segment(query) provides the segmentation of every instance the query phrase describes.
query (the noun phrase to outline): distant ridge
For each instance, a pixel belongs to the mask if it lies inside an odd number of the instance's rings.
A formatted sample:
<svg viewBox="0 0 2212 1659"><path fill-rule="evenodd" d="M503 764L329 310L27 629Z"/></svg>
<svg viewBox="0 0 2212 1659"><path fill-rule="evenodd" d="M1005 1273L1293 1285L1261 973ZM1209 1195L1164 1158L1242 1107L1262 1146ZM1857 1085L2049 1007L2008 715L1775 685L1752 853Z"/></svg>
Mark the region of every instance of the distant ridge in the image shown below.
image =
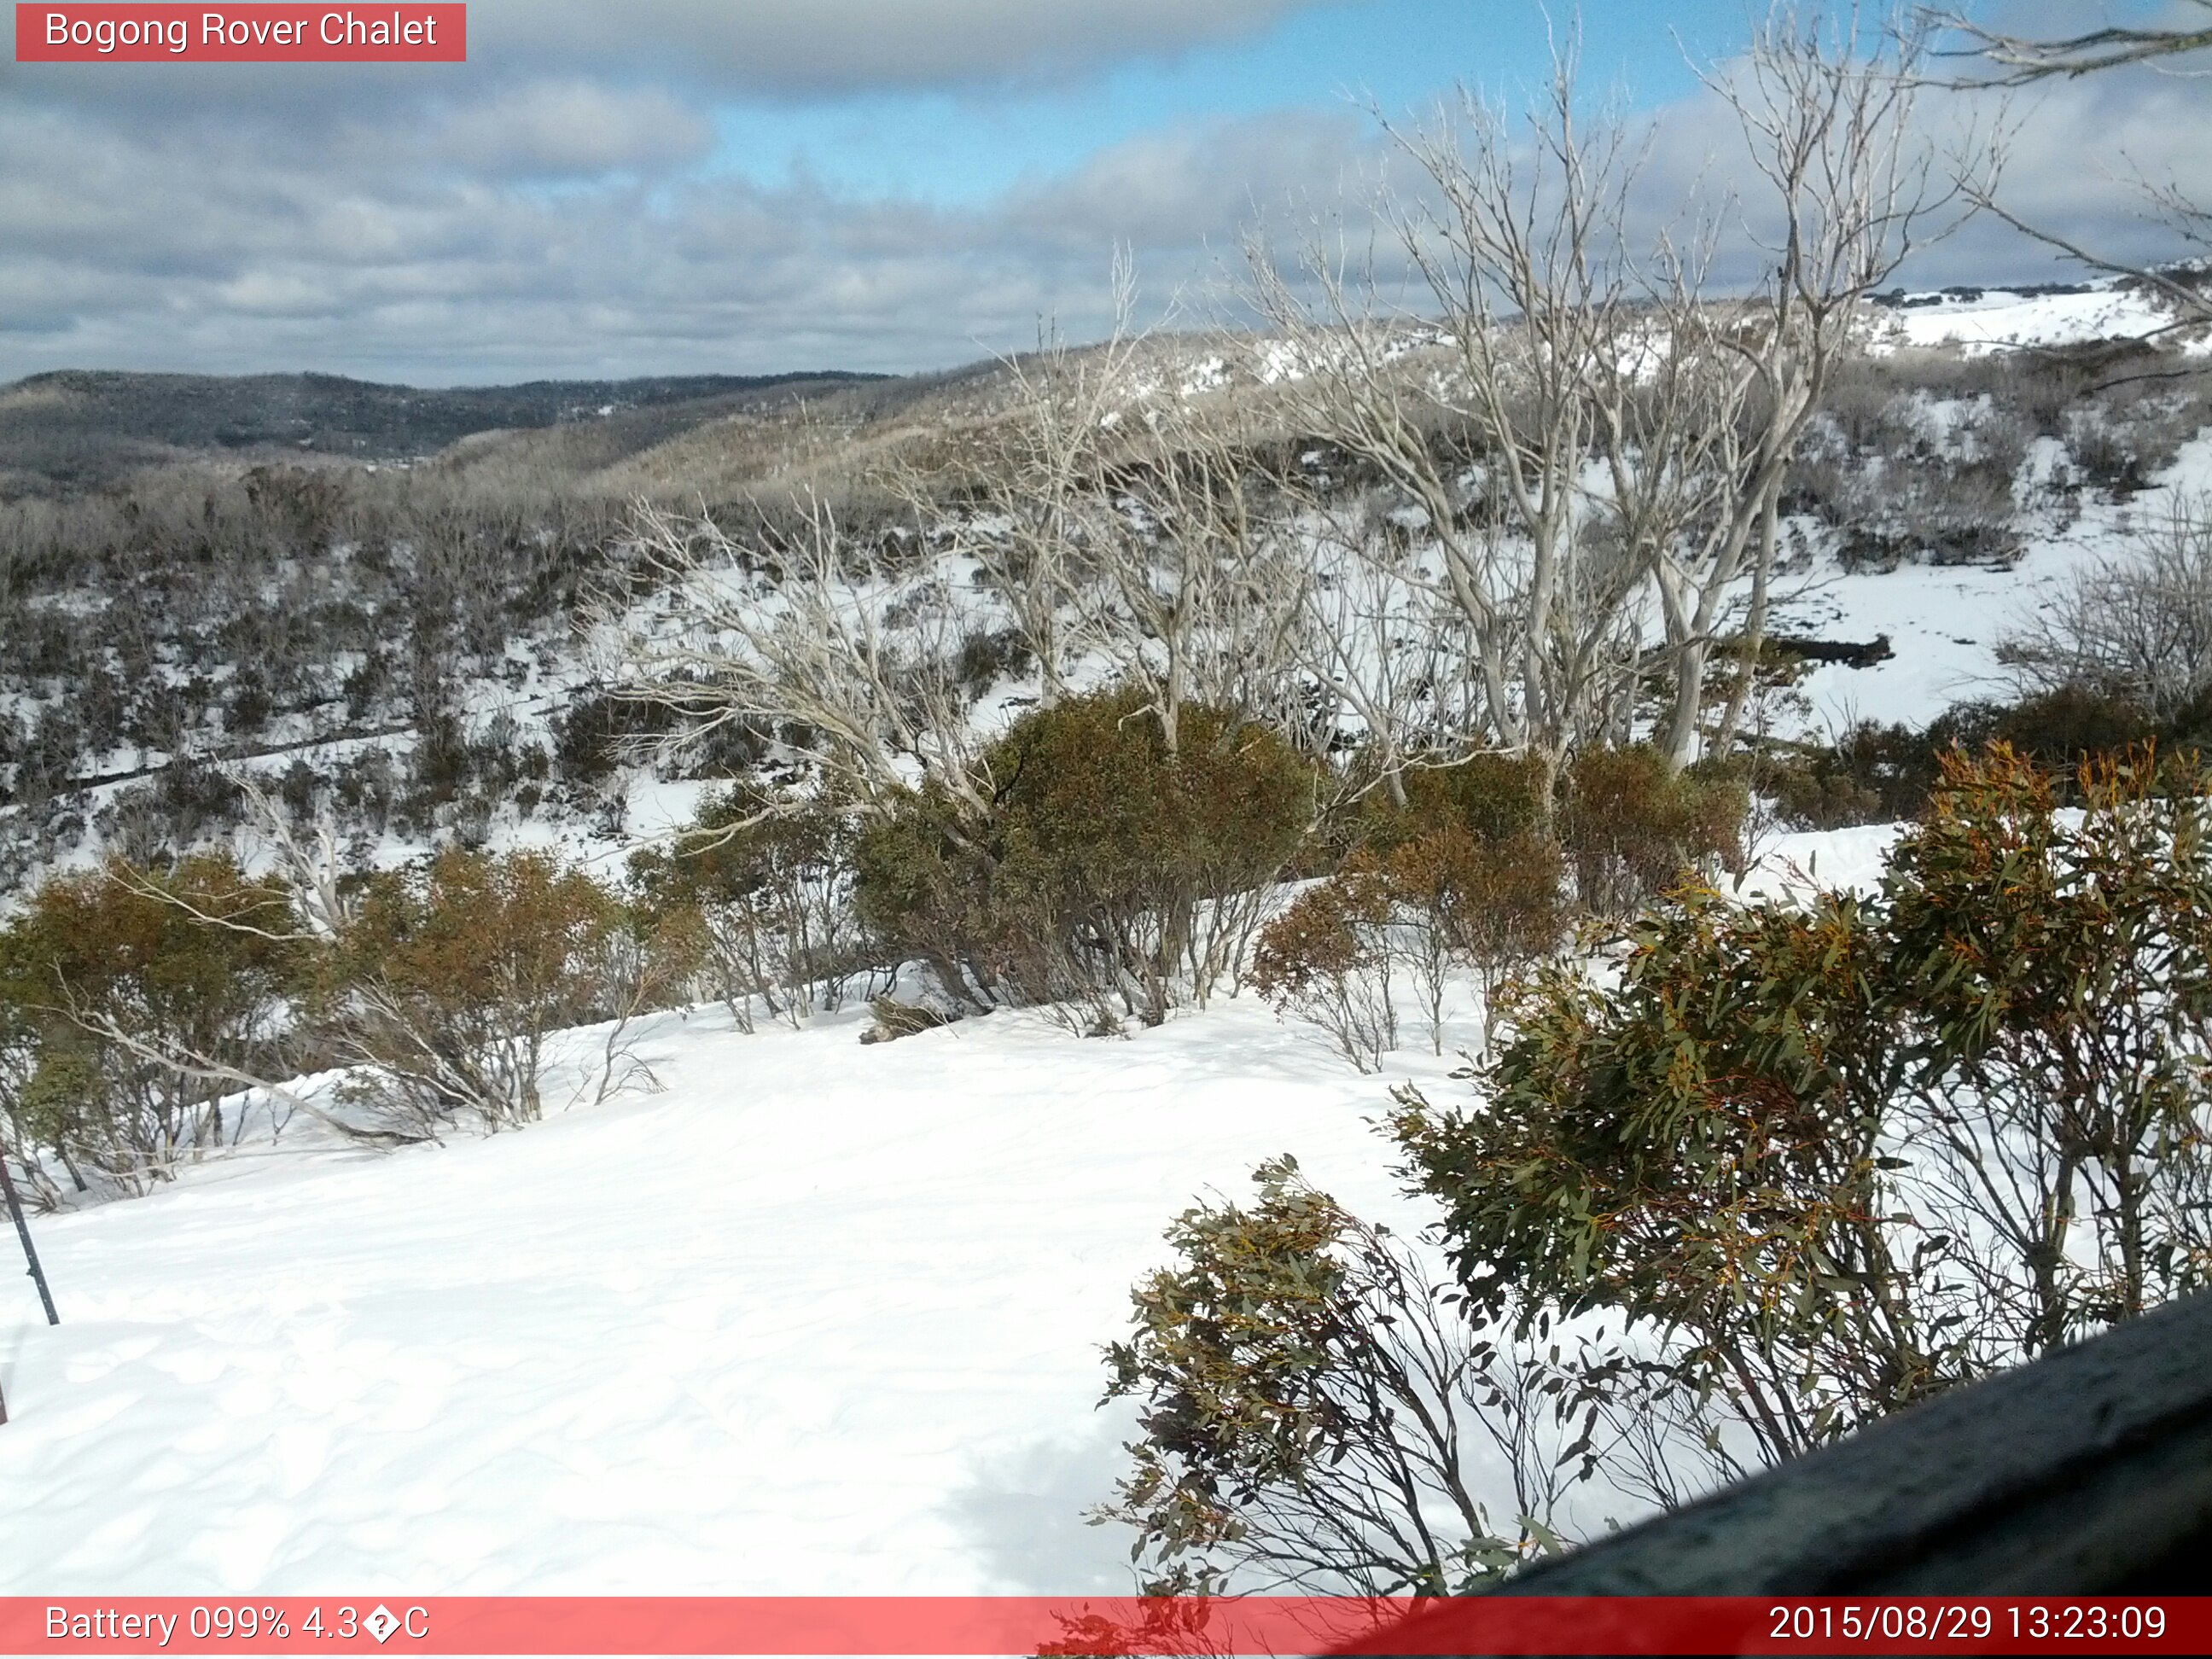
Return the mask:
<svg viewBox="0 0 2212 1659"><path fill-rule="evenodd" d="M473 434L495 429L543 428L641 409L692 413L699 419L891 377L836 371L789 373L760 376L654 376L616 380L538 380L509 386L424 389L309 373L234 377L65 369L40 373L0 388L0 483L94 483L136 467L213 453L323 454L368 460L395 460L429 454Z"/></svg>

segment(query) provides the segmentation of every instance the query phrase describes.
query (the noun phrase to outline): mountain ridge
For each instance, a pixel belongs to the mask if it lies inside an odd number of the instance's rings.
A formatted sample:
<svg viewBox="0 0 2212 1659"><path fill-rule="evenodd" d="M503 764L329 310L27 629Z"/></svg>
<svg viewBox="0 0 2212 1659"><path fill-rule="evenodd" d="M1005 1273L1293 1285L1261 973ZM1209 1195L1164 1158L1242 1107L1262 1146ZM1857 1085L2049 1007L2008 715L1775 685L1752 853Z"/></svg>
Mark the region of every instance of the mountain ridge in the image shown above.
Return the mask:
<svg viewBox="0 0 2212 1659"><path fill-rule="evenodd" d="M464 438L488 431L545 428L641 410L700 422L750 408L778 406L805 396L881 382L896 377L848 371L794 371L760 376L697 375L533 380L501 386L424 388L308 372L234 376L117 370L57 368L0 386L0 485L13 478L19 487L97 484L137 467L204 456L319 455L362 461L400 461L432 454Z"/></svg>

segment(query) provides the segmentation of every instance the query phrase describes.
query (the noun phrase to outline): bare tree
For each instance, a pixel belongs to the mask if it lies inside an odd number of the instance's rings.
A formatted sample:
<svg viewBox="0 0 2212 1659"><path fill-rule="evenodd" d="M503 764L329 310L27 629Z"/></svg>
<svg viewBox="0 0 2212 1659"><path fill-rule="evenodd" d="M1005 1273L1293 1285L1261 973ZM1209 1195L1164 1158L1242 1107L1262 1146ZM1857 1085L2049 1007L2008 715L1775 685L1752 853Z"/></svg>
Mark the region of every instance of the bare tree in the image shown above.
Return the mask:
<svg viewBox="0 0 2212 1659"><path fill-rule="evenodd" d="M1923 13L1923 26L1954 32L1965 43L1946 55L1978 57L1994 73L1945 83L1955 88L2014 88L2136 65L2164 69L2176 58L2212 48L2212 27L2112 25L2072 36L2039 39L1990 29L1955 9ZM2133 279L2174 306L2176 329L2212 320L2212 295L2166 270L2121 261L2014 214L1998 200L1992 183L1972 188L1973 202L2017 230L2089 268ZM2138 178L2137 187L2150 212L2185 245L2212 252L2212 210L2192 200L2172 182ZM2203 21L2212 21L2212 0L2179 0ZM2208 71L2201 69L2168 71L2199 76Z"/></svg>
<svg viewBox="0 0 2212 1659"><path fill-rule="evenodd" d="M1291 640L1297 663L1322 699L1300 726L1310 746L1326 748L1347 722L1364 738L1366 761L1343 781L1353 789L1382 787L1401 807L1407 802L1405 774L1413 767L1449 763L1463 757L1470 732L1481 731L1480 678L1472 671L1466 630L1442 624L1446 611L1415 550L1398 547L1395 520L1378 526L1365 498L1342 502L1316 490L1299 521L1310 551L1311 570L1302 587L1305 611Z"/></svg>
<svg viewBox="0 0 2212 1659"><path fill-rule="evenodd" d="M1999 656L2023 692L2046 692L2069 686L2087 686L2137 701L2155 718L2170 718L2212 685L2212 502L2200 497L2176 499L2161 519L2139 534L2130 553L2100 561L2076 573L2058 593L2036 606L2018 632L2000 642Z"/></svg>
<svg viewBox="0 0 2212 1659"><path fill-rule="evenodd" d="M1092 574L1108 449L1136 396L1136 361L1144 336L1134 325L1133 269L1123 256L1114 270L1114 325L1106 340L1093 347L1073 347L1053 331L1043 333L1035 353L1004 359L1008 406L981 431L978 453L945 481L906 470L892 482L895 491L946 556L970 557L1037 664L1042 703L1048 708L1066 692L1071 653L1082 649L1073 613Z"/></svg>
<svg viewBox="0 0 2212 1659"><path fill-rule="evenodd" d="M1586 120L1577 106L1572 47L1559 54L1546 97L1522 130L1469 96L1431 128L1396 135L1420 190L1383 210L1429 314L1394 313L1382 303L1372 259L1358 268L1310 246L1294 275L1258 252L1258 307L1286 340L1296 374L1285 394L1304 421L1376 471L1415 508L1434 559L1435 615L1468 639L1468 740L1557 758L1576 741L1624 737L1632 726L1644 599L1654 597L1672 690L1657 738L1674 764L1694 758L1704 734L1711 659L1727 628L1743 617L1753 649L1763 634L1778 550L1779 501L1790 462L1851 339L1867 295L1972 206L1913 122L1923 33L1885 35L1783 6L1770 15L1741 60L1708 74L1708 86L1735 116L1770 204L1748 214L1766 276L1747 299L1717 299L1711 277L1718 238L1712 223L1640 233L1632 204L1643 155L1620 118ZM1316 620L1334 683L1369 722L1413 727L1389 685L1352 670L1346 605ZM1725 745L1741 718L1747 680L1739 676L1716 736ZM1419 744L1374 733L1388 767L1400 765ZM1984 143L1968 160L1986 171L1995 151Z"/></svg>
<svg viewBox="0 0 2212 1659"><path fill-rule="evenodd" d="M1837 15L1782 5L1771 11L1742 56L1705 74L1705 84L1735 114L1764 197L1747 204L1748 232L1766 258L1766 277L1742 304L1716 304L1703 292L1697 264L1674 261L1660 296L1669 337L1665 352L1650 351L1664 396L1636 398L1632 387L1612 392L1605 406L1656 409L1661 422L1611 447L1635 456L1639 472L1617 484L1626 496L1650 480L1670 489L1685 510L1662 515L1651 562L1674 668L1674 696L1661 742L1677 765L1696 756L1711 655L1730 602L1749 578L1744 646L1753 653L1763 640L1778 546L1778 502L1798 447L1851 342L1867 299L1915 253L1954 231L1993 183L2002 149L1990 133L1972 133L1948 158L1922 131L1915 118L1929 38L1926 25L1875 34L1850 10ZM1740 722L1752 676L1738 674L1713 740L1724 750Z"/></svg>
<svg viewBox="0 0 2212 1659"><path fill-rule="evenodd" d="M1559 57L1546 100L1521 130L1500 109L1466 94L1430 128L1393 132L1421 188L1415 197L1385 196L1382 216L1435 314L1405 314L1385 302L1373 257L1358 264L1313 241L1288 272L1261 246L1253 248L1255 307L1284 343L1286 404L1302 423L1375 471L1416 509L1431 562L1406 562L1401 574L1432 597L1431 625L1464 635L1466 691L1448 696L1474 720L1467 744L1528 750L1553 769L1575 738L1607 726L1632 684L1637 643L1630 608L1641 575L1588 483L1602 441L1588 389L1617 343L1636 295L1620 234L1638 159L1620 122L1583 123L1571 50ZM1397 699L1367 696L1370 714L1390 716ZM1384 738L1386 752L1412 746Z"/></svg>
<svg viewBox="0 0 2212 1659"><path fill-rule="evenodd" d="M1992 30L1955 10L1936 13L1934 21L1964 35L1972 44L1970 50L1999 70L1996 84L2017 86L2054 78L2070 78L2123 65L2153 62L2212 47L2212 27L2169 27L2109 26L2073 36L2041 40ZM2212 0L2180 0L2211 22Z"/></svg>
<svg viewBox="0 0 2212 1659"><path fill-rule="evenodd" d="M972 697L956 671L964 615L934 560L899 559L846 534L828 503L805 500L792 534L735 538L708 517L687 520L641 503L635 538L647 592L602 598L595 623L602 644L611 648L617 694L672 707L691 720L690 739L732 721L753 720L799 728L815 738L826 784L844 798L879 804L924 779L942 787L961 805L981 813L992 795L969 715Z"/></svg>
<svg viewBox="0 0 2212 1659"><path fill-rule="evenodd" d="M1199 702L1246 715L1275 714L1296 654L1293 644L1310 568L1286 522L1285 498L1261 471L1231 404L1200 401L1172 390L1128 411L1141 431L1128 456L1100 479L1088 537L1098 579L1079 592L1084 638L1115 674L1144 690L1170 757L1179 750L1184 708Z"/></svg>

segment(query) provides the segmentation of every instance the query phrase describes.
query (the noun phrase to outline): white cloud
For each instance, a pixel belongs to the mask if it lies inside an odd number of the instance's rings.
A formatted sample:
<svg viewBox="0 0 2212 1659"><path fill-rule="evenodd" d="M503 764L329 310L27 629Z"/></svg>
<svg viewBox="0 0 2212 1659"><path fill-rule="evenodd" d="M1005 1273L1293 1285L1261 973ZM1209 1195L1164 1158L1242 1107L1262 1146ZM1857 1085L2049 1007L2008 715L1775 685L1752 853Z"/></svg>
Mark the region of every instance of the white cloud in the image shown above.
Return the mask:
<svg viewBox="0 0 2212 1659"><path fill-rule="evenodd" d="M0 79L0 379L61 365L246 370L309 368L430 383L605 373L943 366L1028 342L1047 313L1073 337L1103 325L1113 247L1133 245L1157 291L1205 279L1256 213L1286 228L1357 197L1382 163L1379 136L1348 109L1287 110L1152 131L976 208L846 197L801 180L779 188L702 172L718 91L741 83L778 93L1026 73L1190 45L1212 31L1255 27L1286 10L1290 0L1249 0L1210 9L1155 0L1109 7L1064 0L784 0L744 5L476 0L468 102L448 79L234 81L166 75L151 100L125 105L126 78L31 83L12 65ZM2023 100L2006 198L2021 214L2130 258L2170 251L2122 180L2140 170L2212 201L2212 82L2134 74L2058 84ZM1742 176L1707 97L1663 111L1638 200L1656 219L1670 215L1698 177ZM2051 276L2048 253L1984 226L1941 247L1914 274L1931 282ZM1957 122L1975 94L1929 94L1938 123Z"/></svg>
<svg viewBox="0 0 2212 1659"><path fill-rule="evenodd" d="M619 88L580 80L531 83L449 113L423 133L425 158L483 173L545 177L570 177L620 171L657 172L702 161L714 146L714 125L705 113L659 88Z"/></svg>
<svg viewBox="0 0 2212 1659"><path fill-rule="evenodd" d="M549 64L592 76L641 70L699 77L721 88L799 96L880 88L971 85L1010 76L1063 73L1136 57L1165 55L1251 33L1315 3L1315 0L743 0L742 3L702 4L691 0L474 0L470 11L471 61Z"/></svg>

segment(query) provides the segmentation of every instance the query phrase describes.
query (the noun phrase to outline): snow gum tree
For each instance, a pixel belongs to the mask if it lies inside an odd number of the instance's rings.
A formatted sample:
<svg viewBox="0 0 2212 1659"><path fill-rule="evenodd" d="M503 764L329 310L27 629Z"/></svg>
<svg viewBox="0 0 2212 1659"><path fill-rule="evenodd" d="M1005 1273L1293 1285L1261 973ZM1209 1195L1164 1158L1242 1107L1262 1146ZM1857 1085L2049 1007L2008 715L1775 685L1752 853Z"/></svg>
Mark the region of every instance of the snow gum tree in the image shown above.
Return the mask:
<svg viewBox="0 0 2212 1659"><path fill-rule="evenodd" d="M1674 351L1689 359L1692 418L1682 423L1705 460L1690 489L1694 508L1651 545L1651 566L1672 665L1673 698L1660 740L1675 765L1697 757L1713 649L1740 582L1751 583L1741 628L1745 649L1754 653L1763 638L1778 554L1778 505L1798 450L1852 344L1869 297L1922 248L1950 234L1991 187L2002 156L1999 137L1970 128L1948 155L1928 136L1919 107L1933 25L1923 13L1879 33L1862 25L1856 12L1777 5L1738 59L1706 73L1707 91L1735 117L1755 182L1742 204L1767 275L1741 304L1717 303L1675 284L1662 306ZM1742 716L1749 677L1736 675L1711 746L1724 753ZM1664 479L1665 432L1635 445L1643 474Z"/></svg>
<svg viewBox="0 0 2212 1659"><path fill-rule="evenodd" d="M1761 637L1778 553L1778 507L1792 459L1846 351L1866 297L1914 251L1957 223L1961 177L1988 172L1985 145L1942 170L1913 117L1923 33L1885 35L1783 5L1769 14L1744 55L1707 76L1708 94L1738 131L1754 187L1740 208L1765 269L1747 295L1713 280L1722 246L1715 223L1651 224L1642 208L1647 153L1623 118L1581 103L1571 46L1525 120L1466 94L1428 126L1393 132L1408 185L1381 204L1391 256L1408 271L1417 302L1394 306L1376 262L1352 263L1316 240L1287 264L1255 247L1253 304L1284 343L1285 399L1304 425L1377 472L1419 516L1418 560L1372 540L1351 550L1382 567L1394 603L1316 605L1310 666L1336 684L1387 753L1423 764L1436 707L1461 709L1458 749L1492 745L1528 753L1554 769L1574 747L1629 738L1643 672L1656 665L1667 682L1655 741L1675 768L1732 739L1748 682L1738 675L1713 733L1705 732L1714 653L1732 629ZM1404 634L1464 641L1412 699L1392 671L1391 643ZM1652 611L1662 647L1651 662L1645 624Z"/></svg>
<svg viewBox="0 0 2212 1659"><path fill-rule="evenodd" d="M1431 561L1391 563L1393 582L1414 586L1425 597L1423 630L1463 641L1440 687L1426 693L1464 706L1463 748L1500 746L1526 752L1554 769L1573 742L1603 734L1629 687L1638 646L1629 608L1641 577L1585 479L1601 455L1591 386L1619 343L1635 292L1620 236L1636 159L1619 124L1587 123L1577 100L1571 59L1561 59L1543 104L1520 131L1502 111L1468 96L1432 130L1398 135L1423 193L1413 204L1385 204L1397 244L1435 314L1393 315L1380 300L1379 278L1310 246L1294 272L1255 250L1255 303L1287 355L1285 396L1303 425L1374 470L1418 510ZM1388 727L1413 716L1388 691L1389 641L1347 642L1342 617L1318 613L1334 637L1325 653L1391 750L1420 751Z"/></svg>
<svg viewBox="0 0 2212 1659"><path fill-rule="evenodd" d="M775 535L735 537L711 518L686 519L653 507L641 508L636 527L637 592L601 595L596 628L616 661L619 694L673 709L688 721L684 741L696 742L725 726L747 722L806 734L828 787L839 797L876 809L923 779L974 812L987 808L992 788L969 717L975 696L958 675L959 648L969 618L932 559L913 557L896 538L871 542L850 534L827 502L801 501L797 524Z"/></svg>

